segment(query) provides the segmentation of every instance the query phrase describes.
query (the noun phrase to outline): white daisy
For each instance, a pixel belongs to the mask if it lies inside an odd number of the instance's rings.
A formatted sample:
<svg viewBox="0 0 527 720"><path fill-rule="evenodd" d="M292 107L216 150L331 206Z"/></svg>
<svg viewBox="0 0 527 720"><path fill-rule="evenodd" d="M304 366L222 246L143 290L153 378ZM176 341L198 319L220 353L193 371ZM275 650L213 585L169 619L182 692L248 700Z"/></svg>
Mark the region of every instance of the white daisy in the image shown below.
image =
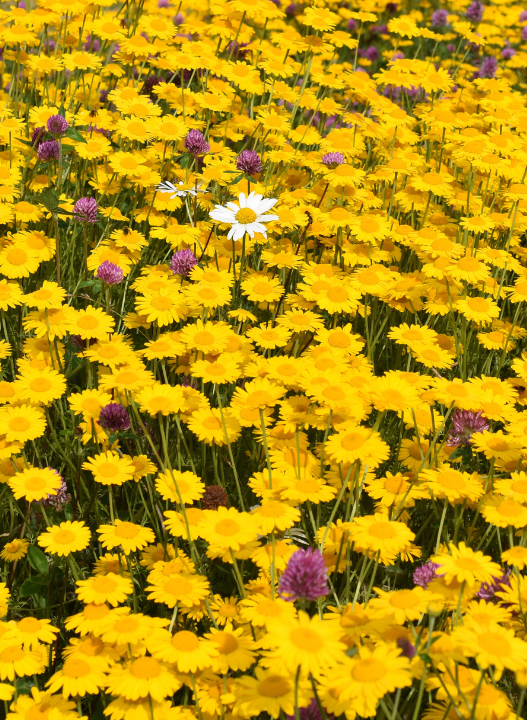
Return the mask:
<svg viewBox="0 0 527 720"><path fill-rule="evenodd" d="M181 181L179 182L177 186L169 181L165 181L156 186L156 191L163 193L171 193L170 199L173 199L178 196L183 198L187 195L196 196L198 192L205 192L205 189L201 189L203 182L196 186L189 186Z"/></svg>
<svg viewBox="0 0 527 720"><path fill-rule="evenodd" d="M279 219L277 215L266 215L265 213L277 203L277 199L268 198L264 199L262 195L256 194L253 190L247 198L244 194L240 192L238 203L228 202L225 207L217 205L210 213L211 218L221 223L231 224L232 226L228 234L228 239L240 240L247 232L252 239L256 231L266 237L266 229L263 223Z"/></svg>

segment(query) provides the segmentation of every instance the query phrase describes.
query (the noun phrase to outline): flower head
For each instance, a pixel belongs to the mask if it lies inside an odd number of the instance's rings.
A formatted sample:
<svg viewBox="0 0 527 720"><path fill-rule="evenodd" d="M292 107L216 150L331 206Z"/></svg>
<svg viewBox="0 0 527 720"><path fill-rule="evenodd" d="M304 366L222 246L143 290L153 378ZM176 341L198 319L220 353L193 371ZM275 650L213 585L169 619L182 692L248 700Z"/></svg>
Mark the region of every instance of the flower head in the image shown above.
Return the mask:
<svg viewBox="0 0 527 720"><path fill-rule="evenodd" d="M45 508L52 508L60 512L64 506L70 502L71 498L71 494L67 490L67 485L61 474L56 470L52 468L48 468L59 476L61 480L61 486L57 489L56 494L48 494L47 497L42 500L42 503Z"/></svg>
<svg viewBox="0 0 527 720"><path fill-rule="evenodd" d="M438 577L437 571L440 565L432 561L429 561L416 568L413 574L413 580L415 585L418 585L426 589L431 582Z"/></svg>
<svg viewBox="0 0 527 720"><path fill-rule="evenodd" d="M76 220L81 223L94 224L97 220L97 211L98 209L97 202L94 198L86 197L82 197L74 204L73 212Z"/></svg>
<svg viewBox="0 0 527 720"><path fill-rule="evenodd" d="M104 428L113 432L129 430L130 426L130 418L127 409L119 403L110 403L101 409L99 420L99 424Z"/></svg>
<svg viewBox="0 0 527 720"><path fill-rule="evenodd" d="M170 263L170 267L173 273L184 277L188 276L193 267L197 266L197 260L192 251L188 248L176 251L173 255Z"/></svg>
<svg viewBox="0 0 527 720"><path fill-rule="evenodd" d="M109 286L117 285L122 281L124 276L123 271L119 266L109 261L104 261L97 269L96 277Z"/></svg>
<svg viewBox="0 0 527 720"><path fill-rule="evenodd" d="M437 9L432 15L432 27L445 27L448 23L448 11L444 9Z"/></svg>
<svg viewBox="0 0 527 720"><path fill-rule="evenodd" d="M249 175L254 175L261 172L262 168L262 164L260 156L256 152L249 150L244 150L239 154L236 164L236 168Z"/></svg>
<svg viewBox="0 0 527 720"><path fill-rule="evenodd" d="M66 119L61 115L57 114L50 117L47 121L46 128L48 132L56 138L61 137L65 134L68 128L68 123Z"/></svg>
<svg viewBox="0 0 527 720"><path fill-rule="evenodd" d="M329 590L327 578L327 569L321 551L309 548L305 550L299 548L290 558L286 568L280 579L280 593L283 598L289 601L302 600L315 600L328 594Z"/></svg>
<svg viewBox="0 0 527 720"><path fill-rule="evenodd" d="M230 201L225 207L217 205L210 213L210 217L219 222L233 225L228 234L228 239L240 240L247 232L252 239L256 231L267 237L265 225L262 223L280 219L275 215L266 215L267 211L271 209L276 203L278 199L268 198L264 199L262 195L256 194L253 190L247 198L243 193L240 193L238 204Z"/></svg>
<svg viewBox="0 0 527 720"><path fill-rule="evenodd" d="M60 154L59 143L55 140L51 140L42 142L38 145L37 152L39 159L45 162L53 160L58 160Z"/></svg>
<svg viewBox="0 0 527 720"><path fill-rule="evenodd" d="M479 77L484 78L494 78L496 74L498 68L498 64L497 59L493 56L488 56L482 59L479 72Z"/></svg>
<svg viewBox="0 0 527 720"><path fill-rule="evenodd" d="M485 7L482 2L479 2L479 0L474 0L468 8L465 14L468 19L472 22L477 23L481 22L483 15Z"/></svg>
<svg viewBox="0 0 527 720"><path fill-rule="evenodd" d="M205 139L204 135L197 129L190 130L185 139L185 146L188 152L195 156L204 155L210 151L210 144Z"/></svg>
<svg viewBox="0 0 527 720"><path fill-rule="evenodd" d="M339 152L331 152L326 154L322 158L322 163L328 167L328 168L332 169L336 167L345 163L345 158L343 154Z"/></svg>
<svg viewBox="0 0 527 720"><path fill-rule="evenodd" d="M509 577L512 569L508 568L503 575L499 577L494 577L492 583L483 583L480 589L476 595L477 598L485 600L487 602L497 602L498 598L496 597L496 593L504 590L504 587L510 587L510 581Z"/></svg>
<svg viewBox="0 0 527 720"><path fill-rule="evenodd" d="M456 409L452 417L452 423L446 443L449 446L466 445L470 445L470 439L473 434L483 432L489 429L489 425L486 419L478 412Z"/></svg>
<svg viewBox="0 0 527 720"><path fill-rule="evenodd" d="M35 127L32 133L31 142L32 146L38 148L42 143L46 134L46 128L42 127Z"/></svg>

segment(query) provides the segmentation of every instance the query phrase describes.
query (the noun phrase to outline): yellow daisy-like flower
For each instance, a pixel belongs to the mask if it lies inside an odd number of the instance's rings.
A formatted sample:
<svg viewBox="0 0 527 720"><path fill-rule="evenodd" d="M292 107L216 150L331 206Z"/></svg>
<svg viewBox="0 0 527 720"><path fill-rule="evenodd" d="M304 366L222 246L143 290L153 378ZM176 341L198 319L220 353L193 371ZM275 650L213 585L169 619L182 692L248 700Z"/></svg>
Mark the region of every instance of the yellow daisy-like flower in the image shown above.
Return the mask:
<svg viewBox="0 0 527 720"><path fill-rule="evenodd" d="M370 516L356 517L351 525L349 532L350 542L354 542L356 550L367 555L378 556L379 560L386 564L392 564L397 555L413 552L412 542L416 536L404 523L390 520L386 514L378 513Z"/></svg>
<svg viewBox="0 0 527 720"><path fill-rule="evenodd" d="M22 539L15 539L4 546L0 554L0 557L7 562L12 562L23 558L27 553L29 545L29 541Z"/></svg>
<svg viewBox="0 0 527 720"><path fill-rule="evenodd" d="M162 701L166 696L171 696L181 687L181 683L169 666L152 657L144 657L136 658L133 662L123 665L115 665L110 671L105 683L110 693L124 698L131 701L150 697L155 701Z"/></svg>
<svg viewBox="0 0 527 720"><path fill-rule="evenodd" d="M63 395L66 389L66 381L64 376L51 368L46 367L40 370L28 368L23 371L15 383L15 387L21 399L35 403L49 404Z"/></svg>
<svg viewBox="0 0 527 720"><path fill-rule="evenodd" d="M100 308L96 308L89 304L86 309L76 311L74 316L71 321L70 330L71 334L78 334L83 339L97 338L102 340L107 338L109 333L112 333L114 329L114 320L110 317Z"/></svg>
<svg viewBox="0 0 527 720"><path fill-rule="evenodd" d="M81 602L86 603L93 603L99 605L106 603L114 607L125 601L128 595L132 593L132 584L130 579L121 576L114 573L109 573L105 575L98 575L85 580L81 580L77 581L77 594Z"/></svg>
<svg viewBox="0 0 527 720"><path fill-rule="evenodd" d="M465 581L469 587L473 586L477 583L493 583L493 578L502 576L501 568L488 557L479 551L474 551L461 541L457 547L450 545L450 554L443 552L431 558L433 562L437 563L440 567L436 573L443 575L446 582L455 580L460 583Z"/></svg>
<svg viewBox="0 0 527 720"><path fill-rule="evenodd" d="M44 500L48 495L56 495L57 491L61 486L62 482L61 476L57 472L50 468L41 468L31 467L25 469L21 472L16 473L13 478L8 482L16 499L24 498L29 502Z"/></svg>
<svg viewBox="0 0 527 720"><path fill-rule="evenodd" d="M195 474L189 471L185 472L174 470L169 470L164 473L160 473L156 480L156 489L164 499L180 504L190 504L201 499L205 491L205 486Z"/></svg>
<svg viewBox="0 0 527 720"><path fill-rule="evenodd" d="M129 554L139 549L142 549L155 540L155 535L151 529L128 521L123 521L116 519L114 525L101 525L97 530L99 537L101 543L105 549L112 549L120 546L125 554Z"/></svg>
<svg viewBox="0 0 527 720"><path fill-rule="evenodd" d="M46 531L39 536L38 543L42 547L48 552L56 554L60 556L66 556L73 552L77 552L84 549L89 545L91 537L90 531L82 521L66 521L54 526L48 527Z"/></svg>
<svg viewBox="0 0 527 720"><path fill-rule="evenodd" d="M257 523L253 517L247 513L237 511L234 507L229 508L219 507L217 511L205 511L199 525L199 533L206 541L215 546L227 550L238 551L244 545L256 539L258 527Z"/></svg>
<svg viewBox="0 0 527 720"><path fill-rule="evenodd" d="M82 697L88 694L98 694L102 688L106 686L106 676L103 671L103 667L98 659L85 656L84 658L76 657L70 657L66 659L62 668L53 675L46 685L50 692L54 693L60 690L64 698L78 696Z"/></svg>
<svg viewBox="0 0 527 720"><path fill-rule="evenodd" d="M93 473L95 481L105 485L122 485L123 483L132 479L135 471L133 464L128 460L120 456L115 452L109 451L95 456L83 463L83 469L87 470Z"/></svg>

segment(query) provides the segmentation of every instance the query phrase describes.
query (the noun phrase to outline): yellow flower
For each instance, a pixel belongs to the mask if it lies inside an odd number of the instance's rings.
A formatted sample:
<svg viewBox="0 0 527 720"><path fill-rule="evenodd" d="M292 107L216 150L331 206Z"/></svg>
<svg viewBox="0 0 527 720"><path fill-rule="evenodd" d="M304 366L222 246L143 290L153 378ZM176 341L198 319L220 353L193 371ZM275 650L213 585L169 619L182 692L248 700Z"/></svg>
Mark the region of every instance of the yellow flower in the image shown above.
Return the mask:
<svg viewBox="0 0 527 720"><path fill-rule="evenodd" d="M101 525L97 530L101 544L106 549L112 549L119 546L126 555L144 547L155 540L155 535L151 529L138 525L128 521L123 521L116 519L114 524L110 525Z"/></svg>
<svg viewBox="0 0 527 720"><path fill-rule="evenodd" d="M67 521L54 526L48 527L46 531L39 536L39 545L49 552L54 553L60 556L66 556L73 552L77 552L86 548L89 544L91 537L91 533L83 521Z"/></svg>
<svg viewBox="0 0 527 720"><path fill-rule="evenodd" d="M450 545L450 554L443 552L431 558L436 563L441 567L436 572L444 577L446 583L455 580L460 583L465 582L470 587L479 582L492 584L493 578L502 576L502 569L488 557L479 551L474 551L461 541L457 547Z"/></svg>

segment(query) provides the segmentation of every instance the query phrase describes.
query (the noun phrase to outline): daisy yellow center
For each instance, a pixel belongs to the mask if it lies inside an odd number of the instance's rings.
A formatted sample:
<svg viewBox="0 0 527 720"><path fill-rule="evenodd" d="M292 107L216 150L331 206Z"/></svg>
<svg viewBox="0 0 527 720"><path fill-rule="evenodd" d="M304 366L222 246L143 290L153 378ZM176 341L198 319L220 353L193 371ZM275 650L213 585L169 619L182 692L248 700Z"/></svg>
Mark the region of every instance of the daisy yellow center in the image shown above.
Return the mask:
<svg viewBox="0 0 527 720"><path fill-rule="evenodd" d="M102 357L106 359L111 359L119 355L119 348L110 345L106 345L98 349L98 354Z"/></svg>
<svg viewBox="0 0 527 720"><path fill-rule="evenodd" d="M230 633L226 632L218 632L214 637L214 642L218 645L218 649L221 654L230 654L237 650L239 646L238 641L235 636Z"/></svg>
<svg viewBox="0 0 527 720"><path fill-rule="evenodd" d="M291 689L291 684L287 679L280 676L270 676L258 683L258 693L265 697L277 698L282 697L289 693Z"/></svg>
<svg viewBox="0 0 527 720"><path fill-rule="evenodd" d="M128 633L137 631L140 627L138 621L133 618L122 618L115 623L114 628L117 633Z"/></svg>
<svg viewBox="0 0 527 720"><path fill-rule="evenodd" d="M350 215L348 211L343 208L337 207L332 209L329 213L330 218L335 221L345 221L349 219Z"/></svg>
<svg viewBox="0 0 527 720"><path fill-rule="evenodd" d="M78 326L82 329L89 330L93 330L99 326L99 322L97 318L93 316L89 315L85 315L79 318L77 322Z"/></svg>
<svg viewBox="0 0 527 720"><path fill-rule="evenodd" d="M93 583L92 587L95 592L102 594L109 594L115 591L117 587L117 583L113 579L106 576L102 576L96 578Z"/></svg>
<svg viewBox="0 0 527 720"><path fill-rule="evenodd" d="M214 335L207 331L199 331L194 337L194 343L197 345L210 345L214 344L215 340Z"/></svg>
<svg viewBox="0 0 527 720"><path fill-rule="evenodd" d="M370 527L369 532L372 536L382 540L392 539L395 536L396 532L394 528L390 522L384 521L380 521L375 523Z"/></svg>
<svg viewBox="0 0 527 720"><path fill-rule="evenodd" d="M27 253L25 253L22 249L16 248L11 250L7 253L6 257L9 263L16 266L23 265L27 261L28 257Z"/></svg>
<svg viewBox="0 0 527 720"><path fill-rule="evenodd" d="M41 289L36 291L33 293L33 297L38 300L45 300L50 298L53 294L50 290L45 288L41 288Z"/></svg>
<svg viewBox="0 0 527 720"><path fill-rule="evenodd" d="M170 402L167 398L163 397L153 397L148 402L148 407L153 411L157 412L162 411L170 406Z"/></svg>
<svg viewBox="0 0 527 720"><path fill-rule="evenodd" d="M218 611L221 616L226 617L234 617L238 615L238 610L236 606L235 605L225 604Z"/></svg>
<svg viewBox="0 0 527 720"><path fill-rule="evenodd" d="M355 680L360 683L373 683L382 679L387 674L387 668L385 664L376 658L364 658L355 665L352 671L352 675Z"/></svg>
<svg viewBox="0 0 527 720"><path fill-rule="evenodd" d="M385 491L395 494L400 494L406 491L408 485L407 481L400 477L391 477L386 480L384 484Z"/></svg>
<svg viewBox="0 0 527 720"><path fill-rule="evenodd" d="M158 677L161 672L161 666L155 658L147 657L142 657L134 661L131 667L130 671L133 676L139 679L148 680Z"/></svg>
<svg viewBox="0 0 527 720"><path fill-rule="evenodd" d="M118 382L121 384L130 384L136 382L138 379L138 374L132 371L124 371L118 375Z"/></svg>
<svg viewBox="0 0 527 720"><path fill-rule="evenodd" d="M127 170L134 170L137 168L138 164L134 157L127 157L123 158L122 158L120 163L123 168Z"/></svg>
<svg viewBox="0 0 527 720"><path fill-rule="evenodd" d="M13 663L21 660L25 657L25 653L23 649L18 645L12 645L7 647L0 652L0 659L4 662L9 662Z"/></svg>
<svg viewBox="0 0 527 720"><path fill-rule="evenodd" d="M97 468L97 475L106 478L111 478L116 477L119 473L119 469L117 465L113 463L106 462L100 464Z"/></svg>
<svg viewBox="0 0 527 720"><path fill-rule="evenodd" d="M516 493L525 494L527 494L527 480L521 480L514 482L511 487L511 490Z"/></svg>
<svg viewBox="0 0 527 720"><path fill-rule="evenodd" d="M471 310L478 312L486 312L489 310L490 304L486 299L478 297L469 299L467 303Z"/></svg>
<svg viewBox="0 0 527 720"><path fill-rule="evenodd" d="M274 289L275 289L272 284L266 281L262 281L254 284L253 287L253 292L259 295L265 296L273 293Z"/></svg>
<svg viewBox="0 0 527 720"><path fill-rule="evenodd" d="M24 633L37 633L41 628L41 624L38 619L31 617L26 617L19 621L17 626L20 631Z"/></svg>
<svg viewBox="0 0 527 720"><path fill-rule="evenodd" d="M505 440L498 438L491 438L487 443L489 448L497 452L503 452L509 450L509 444Z"/></svg>
<svg viewBox="0 0 527 720"><path fill-rule="evenodd" d="M363 446L365 441L362 434L354 433L347 433L342 440L342 446L345 450L352 451L359 450Z"/></svg>
<svg viewBox="0 0 527 720"><path fill-rule="evenodd" d="M151 303L154 308L158 310L169 310L173 306L173 302L171 298L166 296L160 296L152 298Z"/></svg>
<svg viewBox="0 0 527 720"><path fill-rule="evenodd" d="M441 357L440 353L437 351L431 348L425 348L425 349L421 351L421 353L422 357L428 360L436 360Z"/></svg>
<svg viewBox="0 0 527 720"><path fill-rule="evenodd" d="M335 175L342 177L351 177L356 174L354 169L352 166L345 164L340 164L334 171Z"/></svg>
<svg viewBox="0 0 527 720"><path fill-rule="evenodd" d="M347 334L341 331L333 331L328 337L328 342L330 346L340 348L346 348L350 345L351 339Z"/></svg>
<svg viewBox="0 0 527 720"><path fill-rule="evenodd" d="M29 386L31 390L37 393L45 392L49 391L53 384L46 378L37 378L30 382Z"/></svg>
<svg viewBox="0 0 527 720"><path fill-rule="evenodd" d="M507 517L515 517L522 514L523 510L522 506L516 502L511 500L506 500L500 504L497 509L500 515L503 515Z"/></svg>
<svg viewBox="0 0 527 720"><path fill-rule="evenodd" d="M69 530L59 530L56 534L54 534L53 538L56 543L60 545L66 545L74 542L76 537L75 533Z"/></svg>
<svg viewBox="0 0 527 720"><path fill-rule="evenodd" d="M290 637L291 642L298 648L307 652L315 653L323 647L323 641L320 635L315 631L309 628L297 628L291 632Z"/></svg>
<svg viewBox="0 0 527 720"><path fill-rule="evenodd" d="M47 483L45 479L41 477L36 476L26 478L25 486L28 490L32 491L36 491L41 490L46 487Z"/></svg>
<svg viewBox="0 0 527 720"><path fill-rule="evenodd" d="M342 390L340 386L333 385L329 385L324 388L322 393L325 398L329 400L342 400L343 396Z"/></svg>
<svg viewBox="0 0 527 720"><path fill-rule="evenodd" d="M199 648L199 640L195 634L189 631L179 631L171 638L171 643L174 648L182 652L189 652L191 653L195 651Z"/></svg>
<svg viewBox="0 0 527 720"><path fill-rule="evenodd" d="M253 210L249 208L243 208L238 210L235 216L236 221L241 224L250 224L256 221L257 217L257 213Z"/></svg>
<svg viewBox="0 0 527 720"><path fill-rule="evenodd" d="M126 539L130 539L135 537L139 534L140 530L137 526L132 523L126 521L121 523L115 527L115 535L121 538Z"/></svg>
<svg viewBox="0 0 527 720"><path fill-rule="evenodd" d="M75 679L89 675L91 671L90 665L85 661L79 658L68 658L65 662L62 671L64 676Z"/></svg>
<svg viewBox="0 0 527 720"><path fill-rule="evenodd" d="M234 520L230 519L225 519L220 521L216 524L215 529L216 533L222 536L226 537L230 537L235 535L241 530L239 523Z"/></svg>
<svg viewBox="0 0 527 720"><path fill-rule="evenodd" d="M349 297L348 291L344 288L338 287L332 287L327 293L328 299L334 302L345 302Z"/></svg>
<svg viewBox="0 0 527 720"><path fill-rule="evenodd" d="M226 372L226 368L223 364L219 363L212 363L208 366L207 371L209 375L217 376L221 376L222 375Z"/></svg>
<svg viewBox="0 0 527 720"><path fill-rule="evenodd" d="M314 479L305 479L295 483L294 488L299 492L307 495L316 493L320 489L318 482Z"/></svg>
<svg viewBox="0 0 527 720"><path fill-rule="evenodd" d="M218 297L218 293L212 288L205 287L205 288L200 289L198 293L201 298L205 300L213 300L217 298Z"/></svg>
<svg viewBox="0 0 527 720"><path fill-rule="evenodd" d="M458 489L464 485L463 478L459 472L455 471L446 471L441 473L439 477L439 481L442 486L449 489Z"/></svg>
<svg viewBox="0 0 527 720"><path fill-rule="evenodd" d="M466 257L461 259L458 263L457 267L462 270L467 271L476 271L480 269L480 263L477 259L470 257Z"/></svg>
<svg viewBox="0 0 527 720"><path fill-rule="evenodd" d="M193 588L191 583L187 580L183 578L178 578L176 579L171 579L166 583L165 588L166 593L173 595L176 597L180 597L191 593Z"/></svg>
<svg viewBox="0 0 527 720"><path fill-rule="evenodd" d="M203 422L203 426L208 430L214 431L215 430L219 430L222 428L222 424L220 420L213 416L211 416L206 418Z"/></svg>
<svg viewBox="0 0 527 720"><path fill-rule="evenodd" d="M282 504L278 502L274 501L269 501L271 502L264 503L259 510L259 514L265 517L272 518L280 517L283 514L284 508Z"/></svg>
<svg viewBox="0 0 527 720"><path fill-rule="evenodd" d="M402 609L409 609L415 607L418 603L415 596L411 590L403 590L396 593L392 594L390 599L392 606Z"/></svg>

